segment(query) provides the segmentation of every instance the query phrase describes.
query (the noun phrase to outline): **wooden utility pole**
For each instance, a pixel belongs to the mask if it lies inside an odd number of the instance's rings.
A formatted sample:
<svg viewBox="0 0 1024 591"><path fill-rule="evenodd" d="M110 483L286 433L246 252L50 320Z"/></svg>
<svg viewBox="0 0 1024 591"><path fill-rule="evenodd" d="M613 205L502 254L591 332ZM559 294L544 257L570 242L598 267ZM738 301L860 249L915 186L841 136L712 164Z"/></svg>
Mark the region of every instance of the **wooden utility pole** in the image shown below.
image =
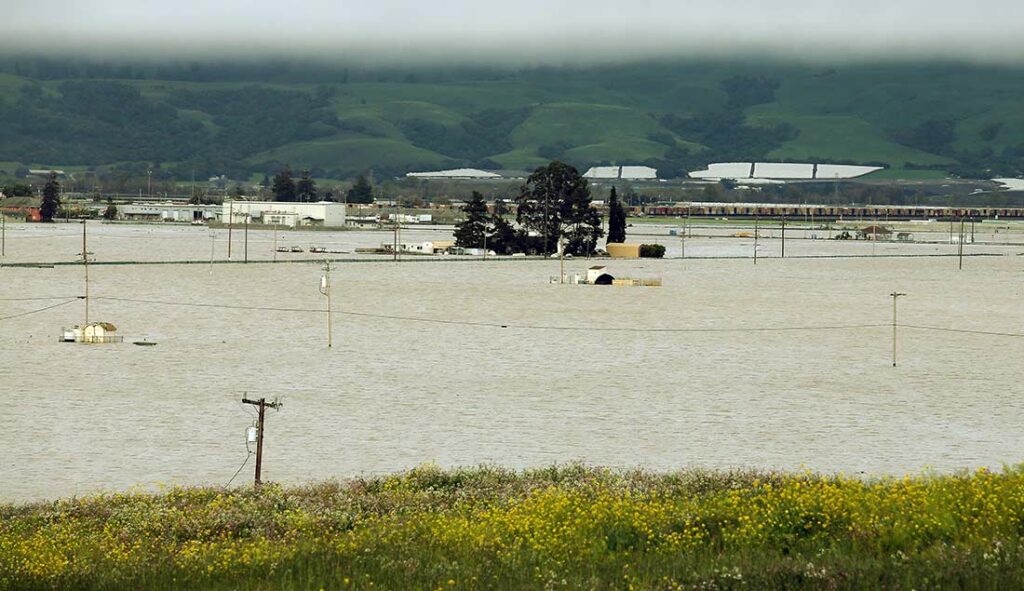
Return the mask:
<svg viewBox="0 0 1024 591"><path fill-rule="evenodd" d="M327 318L328 348L332 348L332 334L333 336L332 325L331 286L330 274L331 268L329 260L325 260L323 269L325 272L321 279L320 291L327 299Z"/></svg>
<svg viewBox="0 0 1024 591"><path fill-rule="evenodd" d="M897 301L898 297L904 296L908 295L905 293L893 292L889 295L893 298L893 305L892 328L893 332L892 343L892 366L897 367Z"/></svg>
<svg viewBox="0 0 1024 591"><path fill-rule="evenodd" d="M757 216L755 216L754 238L753 261L755 266L757 263L757 258L758 236L758 221L759 221Z"/></svg>
<svg viewBox="0 0 1024 591"><path fill-rule="evenodd" d="M785 258L785 229L786 219L784 215L781 219L781 258Z"/></svg>
<svg viewBox="0 0 1024 591"><path fill-rule="evenodd" d="M263 398L256 400L249 399L243 396L242 403L256 406L258 409L257 434L257 444L255 474L254 483L257 487L261 485L262 455L265 418L265 414L266 408L271 408L276 410L281 407L281 403L276 401L269 403Z"/></svg>
<svg viewBox="0 0 1024 591"><path fill-rule="evenodd" d="M233 201L229 201L228 232L227 258L231 261L232 255L232 240L233 218Z"/></svg>
<svg viewBox="0 0 1024 591"><path fill-rule="evenodd" d="M964 219L961 215L960 226L959 245L958 250L959 270L962 270L963 262L963 245L965 238Z"/></svg>
<svg viewBox="0 0 1024 591"><path fill-rule="evenodd" d="M82 260L84 269L85 289L84 301L85 307L85 318L82 330L83 336L85 328L89 323L89 276L88 265L89 261L88 256L90 254L87 249L87 237L86 220L82 219Z"/></svg>
<svg viewBox="0 0 1024 591"><path fill-rule="evenodd" d="M250 207L247 203L244 226L244 263L248 263L248 231L249 225Z"/></svg>

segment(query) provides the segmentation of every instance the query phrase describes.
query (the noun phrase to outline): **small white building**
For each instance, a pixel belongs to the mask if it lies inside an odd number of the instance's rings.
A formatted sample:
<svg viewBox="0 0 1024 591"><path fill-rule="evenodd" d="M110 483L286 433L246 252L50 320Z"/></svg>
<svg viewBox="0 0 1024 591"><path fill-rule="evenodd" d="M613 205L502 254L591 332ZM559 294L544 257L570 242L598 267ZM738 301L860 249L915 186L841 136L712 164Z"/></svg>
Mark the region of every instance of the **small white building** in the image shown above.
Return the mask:
<svg viewBox="0 0 1024 591"><path fill-rule="evenodd" d="M222 204L222 220L226 223L238 224L251 223L280 225L290 227L307 226L344 227L346 222L346 204L324 201L312 203L299 202L227 201Z"/></svg>
<svg viewBox="0 0 1024 591"><path fill-rule="evenodd" d="M104 322L93 322L83 326L77 325L69 329L64 327L60 340L62 342L77 342L94 344L107 343L118 343L123 342L123 337L115 334L118 329L113 324Z"/></svg>

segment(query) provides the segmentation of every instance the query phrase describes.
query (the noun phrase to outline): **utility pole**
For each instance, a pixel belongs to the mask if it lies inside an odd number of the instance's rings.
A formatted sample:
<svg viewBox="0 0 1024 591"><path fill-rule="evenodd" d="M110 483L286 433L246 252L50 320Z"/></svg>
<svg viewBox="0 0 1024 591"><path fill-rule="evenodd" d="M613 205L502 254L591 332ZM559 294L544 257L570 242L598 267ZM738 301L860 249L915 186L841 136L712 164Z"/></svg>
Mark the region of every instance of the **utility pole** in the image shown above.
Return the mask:
<svg viewBox="0 0 1024 591"><path fill-rule="evenodd" d="M684 220L684 224L680 233L681 251L681 258L685 258L685 242L686 226Z"/></svg>
<svg viewBox="0 0 1024 591"><path fill-rule="evenodd" d="M210 235L211 241L211 245L210 266L209 271L212 276L213 270L213 265L215 253L215 240L216 236L215 232L211 231Z"/></svg>
<svg viewBox="0 0 1024 591"><path fill-rule="evenodd" d="M398 251L399 247L398 236L398 218L396 213L395 216L395 222L393 230L393 261L396 262L398 261Z"/></svg>
<svg viewBox="0 0 1024 591"><path fill-rule="evenodd" d="M559 234L557 245L559 253L560 273L560 278L559 283L563 285L565 281L564 264L564 247L561 236Z"/></svg>
<svg viewBox="0 0 1024 591"><path fill-rule="evenodd" d="M325 260L323 269L326 273L321 277L320 288L320 293L327 298L327 318L328 348L332 348L332 317L331 294L331 281L330 276L331 266L329 260Z"/></svg>
<svg viewBox="0 0 1024 591"><path fill-rule="evenodd" d="M85 286L84 305L85 303L85 318L82 330L83 330L82 334L84 335L85 326L89 325L89 278L88 265L89 261L88 256L90 254L87 249L87 239L86 220L82 219L82 257L84 270Z"/></svg>
<svg viewBox="0 0 1024 591"><path fill-rule="evenodd" d="M258 487L262 484L261 478L262 464L262 454L264 433L265 417L265 412L266 408L271 408L277 410L283 405L277 401L269 403L263 398L256 400L249 399L243 396L242 403L258 406L257 436L257 444L255 474L254 484Z"/></svg>
<svg viewBox="0 0 1024 591"><path fill-rule="evenodd" d="M250 206L251 205L247 204L244 225L244 263L248 263L248 232L250 212Z"/></svg>
<svg viewBox="0 0 1024 591"><path fill-rule="evenodd" d="M786 219L783 214L781 221L781 258L785 258L785 227Z"/></svg>
<svg viewBox="0 0 1024 591"><path fill-rule="evenodd" d="M0 212L0 257L5 257L5 248L6 226L6 215L2 212Z"/></svg>
<svg viewBox="0 0 1024 591"><path fill-rule="evenodd" d="M905 293L893 292L889 295L893 298L893 305L892 328L893 332L892 343L892 366L896 368L897 364L897 303L898 297L904 296L908 295Z"/></svg>
<svg viewBox="0 0 1024 591"><path fill-rule="evenodd" d="M228 248L227 257L230 262L232 255L232 240L233 218L233 201L229 201L228 236Z"/></svg>
<svg viewBox="0 0 1024 591"><path fill-rule="evenodd" d="M274 225L273 242L273 261L276 262L277 260L277 250L278 246L277 235L277 224Z"/></svg>
<svg viewBox="0 0 1024 591"><path fill-rule="evenodd" d="M150 198L152 197L151 184L151 180L152 172L154 172L150 169L148 170L147 171L147 197Z"/></svg>
<svg viewBox="0 0 1024 591"><path fill-rule="evenodd" d="M758 237L758 217L755 216L754 241L753 260L755 266L757 263L757 259Z"/></svg>
<svg viewBox="0 0 1024 591"><path fill-rule="evenodd" d="M962 270L963 262L963 243L965 239L964 220L963 216L961 216L960 225L960 230L958 250L959 270Z"/></svg>

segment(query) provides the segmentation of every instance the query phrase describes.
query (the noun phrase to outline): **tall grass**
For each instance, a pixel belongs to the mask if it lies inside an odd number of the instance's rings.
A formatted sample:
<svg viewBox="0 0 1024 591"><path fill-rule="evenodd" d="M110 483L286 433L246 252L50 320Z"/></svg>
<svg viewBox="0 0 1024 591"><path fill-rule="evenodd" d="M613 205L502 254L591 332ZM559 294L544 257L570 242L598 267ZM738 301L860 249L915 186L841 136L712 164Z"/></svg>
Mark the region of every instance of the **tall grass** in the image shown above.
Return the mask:
<svg viewBox="0 0 1024 591"><path fill-rule="evenodd" d="M1021 469L867 481L836 476L750 472L687 471L678 473L622 472L572 465L520 473L494 468L446 471L429 466L393 476L292 488L269 485L259 489L177 488L158 494L112 494L34 504L0 506L0 589L532 589L924 588L1024 588L1024 473Z"/></svg>

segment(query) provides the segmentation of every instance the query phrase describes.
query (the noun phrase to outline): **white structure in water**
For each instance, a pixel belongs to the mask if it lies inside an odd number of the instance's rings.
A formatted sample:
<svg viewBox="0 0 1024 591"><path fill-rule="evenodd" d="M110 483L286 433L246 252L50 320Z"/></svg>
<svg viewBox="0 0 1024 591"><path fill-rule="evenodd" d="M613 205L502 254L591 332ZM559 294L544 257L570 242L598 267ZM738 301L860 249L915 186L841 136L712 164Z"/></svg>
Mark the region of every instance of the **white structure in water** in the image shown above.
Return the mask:
<svg viewBox="0 0 1024 591"><path fill-rule="evenodd" d="M346 204L323 201L313 203L297 202L227 201L222 204L222 220L226 223L237 224L252 223L295 227L302 226L343 227L346 222Z"/></svg>
<svg viewBox="0 0 1024 591"><path fill-rule="evenodd" d="M69 329L67 328L62 329L60 342L77 342L94 344L107 343L118 343L122 342L124 337L114 334L118 329L113 324L104 322L93 322L83 326L77 325Z"/></svg>

